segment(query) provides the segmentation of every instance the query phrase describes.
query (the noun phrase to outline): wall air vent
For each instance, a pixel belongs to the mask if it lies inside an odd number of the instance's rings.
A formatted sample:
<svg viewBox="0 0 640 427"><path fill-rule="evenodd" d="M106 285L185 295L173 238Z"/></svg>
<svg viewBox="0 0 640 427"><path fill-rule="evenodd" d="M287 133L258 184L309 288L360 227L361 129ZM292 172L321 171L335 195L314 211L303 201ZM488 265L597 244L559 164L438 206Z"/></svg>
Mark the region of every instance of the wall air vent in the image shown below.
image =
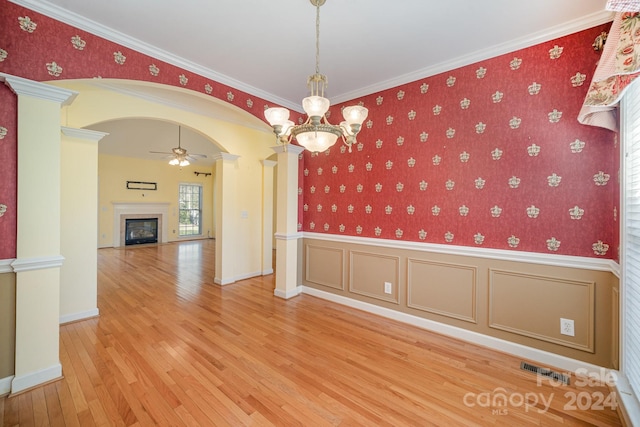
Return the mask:
<svg viewBox="0 0 640 427"><path fill-rule="evenodd" d="M530 364L526 362L522 361L520 366L521 370L523 370L531 372L541 376L546 377L566 385L569 385L570 379L568 375L563 374L553 371L549 369L543 368Z"/></svg>

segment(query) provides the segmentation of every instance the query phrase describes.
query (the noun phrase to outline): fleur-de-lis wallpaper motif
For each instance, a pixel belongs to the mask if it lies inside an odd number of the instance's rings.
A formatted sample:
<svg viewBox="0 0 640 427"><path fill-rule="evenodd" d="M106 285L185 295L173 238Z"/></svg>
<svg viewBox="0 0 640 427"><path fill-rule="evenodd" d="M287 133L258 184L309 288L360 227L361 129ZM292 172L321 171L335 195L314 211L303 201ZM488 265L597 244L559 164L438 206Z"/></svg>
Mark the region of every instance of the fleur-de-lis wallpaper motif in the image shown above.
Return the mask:
<svg viewBox="0 0 640 427"><path fill-rule="evenodd" d="M350 204L349 206L348 204L347 210L349 214L350 212L350 214L354 212L355 207L354 206Z"/></svg>
<svg viewBox="0 0 640 427"><path fill-rule="evenodd" d="M570 144L570 148L572 153L581 153L587 143L584 142L577 139Z"/></svg>
<svg viewBox="0 0 640 427"><path fill-rule="evenodd" d="M468 109L471 103L471 101L467 98L465 98L460 101L460 105L461 109Z"/></svg>
<svg viewBox="0 0 640 427"><path fill-rule="evenodd" d="M579 72L576 73L576 74L572 76L570 80L573 87L578 87L583 85L586 80L586 75Z"/></svg>
<svg viewBox="0 0 640 427"><path fill-rule="evenodd" d="M0 62L3 62L8 56L8 52L6 50L2 49L0 49Z"/></svg>
<svg viewBox="0 0 640 427"><path fill-rule="evenodd" d="M484 243L485 237L485 236L480 233L478 233L474 235L474 241L477 245L481 245Z"/></svg>
<svg viewBox="0 0 640 427"><path fill-rule="evenodd" d="M420 231L419 229L418 235L420 240L425 240L427 236L428 233L423 229L421 229Z"/></svg>
<svg viewBox="0 0 640 427"><path fill-rule="evenodd" d="M541 84L534 82L532 84L528 86L528 93L531 95L536 95L540 93L541 88Z"/></svg>
<svg viewBox="0 0 640 427"><path fill-rule="evenodd" d="M445 234L445 240L448 244L449 243L453 242L454 236L454 234L452 232L448 231Z"/></svg>
<svg viewBox="0 0 640 427"><path fill-rule="evenodd" d="M571 218L575 220L579 220L583 217L584 213L584 209L579 208L577 205L570 209L569 208L569 213Z"/></svg>
<svg viewBox="0 0 640 427"><path fill-rule="evenodd" d="M510 63L510 66L511 70L515 70L519 69L522 64L522 60L523 59L515 57Z"/></svg>
<svg viewBox="0 0 640 427"><path fill-rule="evenodd" d="M331 170L333 174L337 174L338 170L338 167L335 165L333 165L331 169Z"/></svg>
<svg viewBox="0 0 640 427"><path fill-rule="evenodd" d="M380 106L381 104L382 106L383 100L384 98L382 96L378 96L376 99L376 105Z"/></svg>
<svg viewBox="0 0 640 427"><path fill-rule="evenodd" d="M602 256L607 254L609 247L610 246L600 240L598 241L592 245L592 249L593 249L595 255Z"/></svg>
<svg viewBox="0 0 640 427"><path fill-rule="evenodd" d="M527 210L527 216L530 218L534 219L538 218L540 211L540 209L534 205L530 205L532 206L527 207L526 212Z"/></svg>
<svg viewBox="0 0 640 427"><path fill-rule="evenodd" d="M423 83L420 87L420 91L422 94L426 94L427 93L429 89L429 85L425 83Z"/></svg>
<svg viewBox="0 0 640 427"><path fill-rule="evenodd" d="M502 208L496 205L494 205L491 209L491 216L494 218L499 218L502 212Z"/></svg>
<svg viewBox="0 0 640 427"><path fill-rule="evenodd" d="M2 126L0 126L0 139L4 139L6 136L8 132L8 129L6 127Z"/></svg>
<svg viewBox="0 0 640 427"><path fill-rule="evenodd" d="M27 33L32 33L36 30L37 26L37 25L34 21L33 22L29 16L26 16L22 17L18 17L18 20L20 28L24 31L29 32Z"/></svg>
<svg viewBox="0 0 640 427"><path fill-rule="evenodd" d="M412 110L411 111L410 110L408 114L408 118L409 120L413 120L415 119L417 114L416 111Z"/></svg>
<svg viewBox="0 0 640 427"><path fill-rule="evenodd" d="M158 76L160 71L158 67L154 64L150 64L152 65L149 65L149 71L152 76L156 77Z"/></svg>
<svg viewBox="0 0 640 427"><path fill-rule="evenodd" d="M0 204L0 217L4 216L4 215L7 211L7 205L3 204Z"/></svg>
<svg viewBox="0 0 640 427"><path fill-rule="evenodd" d="M402 146L403 145L405 140L404 137L400 136L396 139L396 142L398 146Z"/></svg>
<svg viewBox="0 0 640 427"><path fill-rule="evenodd" d="M603 172L604 171L599 171L598 173L593 176L593 180L596 186L602 186L607 185L608 182L610 178L610 175Z"/></svg>
<svg viewBox="0 0 640 427"><path fill-rule="evenodd" d="M251 109L252 108L253 108L254 103L252 99L247 99L246 103L247 107Z"/></svg>
<svg viewBox="0 0 640 427"><path fill-rule="evenodd" d="M427 142L429 134L426 132L422 132L420 135L420 142Z"/></svg>
<svg viewBox="0 0 640 427"><path fill-rule="evenodd" d="M548 250L551 251L558 251L558 250L560 246L561 242L554 237L552 237L546 241Z"/></svg>
<svg viewBox="0 0 640 427"><path fill-rule="evenodd" d="M507 240L509 247L513 248L517 248L520 242L520 239L514 235L511 235Z"/></svg>
<svg viewBox="0 0 640 427"><path fill-rule="evenodd" d="M178 76L180 85L185 86L187 85L188 81L188 79L185 74L181 74Z"/></svg>
<svg viewBox="0 0 640 427"><path fill-rule="evenodd" d="M549 187L557 187L561 183L562 177L557 175L558 174L554 173L553 174L547 177Z"/></svg>
<svg viewBox="0 0 640 427"><path fill-rule="evenodd" d="M399 100L403 100L405 95L405 92L401 90L397 92L397 99Z"/></svg>
<svg viewBox="0 0 640 427"><path fill-rule="evenodd" d="M539 146L534 143L528 147L527 148L528 155L534 157L539 155L541 150L540 146Z"/></svg>
<svg viewBox="0 0 640 427"><path fill-rule="evenodd" d="M455 85L456 81L456 77L452 76L450 76L447 78L446 85L449 87L453 87Z"/></svg>
<svg viewBox="0 0 640 427"><path fill-rule="evenodd" d="M46 63L46 67L49 75L57 77L61 75L64 69L55 62L55 61L50 63Z"/></svg>
<svg viewBox="0 0 640 427"><path fill-rule="evenodd" d="M503 154L503 150L499 149L500 148L495 148L491 153L492 159L495 160L500 160Z"/></svg>
<svg viewBox="0 0 640 427"><path fill-rule="evenodd" d="M511 118L509 122L509 125L511 129L517 129L519 128L522 121L522 119L514 116L514 117Z"/></svg>
<svg viewBox="0 0 640 427"><path fill-rule="evenodd" d="M71 39L71 43L74 48L78 50L84 50L86 43L79 35L74 35Z"/></svg>
<svg viewBox="0 0 640 427"><path fill-rule="evenodd" d="M396 191L401 193L404 188L404 184L400 182L399 181L396 185Z"/></svg>
<svg viewBox="0 0 640 427"><path fill-rule="evenodd" d="M226 95L227 99L227 101L231 102L234 101L235 97L235 94L233 92L229 91L228 91Z"/></svg>
<svg viewBox="0 0 640 427"><path fill-rule="evenodd" d="M113 52L114 61L118 64L123 66L126 61L126 56L120 51L116 51L118 52Z"/></svg>
<svg viewBox="0 0 640 427"><path fill-rule="evenodd" d="M557 45L554 45L554 47L548 50L549 53L550 59L558 59L562 55L564 48Z"/></svg>
<svg viewBox="0 0 640 427"><path fill-rule="evenodd" d="M552 123L558 123L560 120L562 116L562 112L561 112L556 109L555 109L549 113L548 114L549 122Z"/></svg>
<svg viewBox="0 0 640 427"><path fill-rule="evenodd" d="M476 77L479 79L481 79L485 77L486 75L487 69L483 67L479 67L476 71Z"/></svg>
<svg viewBox="0 0 640 427"><path fill-rule="evenodd" d="M521 179L515 176L509 177L508 184L510 188L515 189L519 187L521 180Z"/></svg>

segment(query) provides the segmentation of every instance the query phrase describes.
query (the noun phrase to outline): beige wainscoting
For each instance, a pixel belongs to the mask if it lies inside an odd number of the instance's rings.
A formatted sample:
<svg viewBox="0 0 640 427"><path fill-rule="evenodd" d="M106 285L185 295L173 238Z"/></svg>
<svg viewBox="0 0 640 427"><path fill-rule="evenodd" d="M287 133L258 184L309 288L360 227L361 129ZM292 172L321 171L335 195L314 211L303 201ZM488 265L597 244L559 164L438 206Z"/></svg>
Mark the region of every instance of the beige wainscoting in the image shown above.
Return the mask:
<svg viewBox="0 0 640 427"><path fill-rule="evenodd" d="M399 304L399 282L400 258L396 256L389 256L373 252L357 251L351 250L349 261L350 270L349 281L349 291L354 294L358 294L372 298L389 302L395 304ZM385 292L385 283L388 283L389 293Z"/></svg>
<svg viewBox="0 0 640 427"><path fill-rule="evenodd" d="M368 239L333 237L307 233L302 241L305 272L302 285L357 302L362 302L480 334L602 367L614 368L618 366L618 300L619 280L615 273L615 263L605 260L500 251L437 245L427 245ZM574 320L575 336L560 335L560 317ZM392 294L384 293L384 281L393 283Z"/></svg>
<svg viewBox="0 0 640 427"><path fill-rule="evenodd" d="M0 273L0 380L14 375L15 359L15 327L16 305L16 286L15 273L11 272L9 273ZM0 389L0 395L4 394Z"/></svg>
<svg viewBox="0 0 640 427"><path fill-rule="evenodd" d="M596 284L592 281L582 281L528 273L489 269L489 326L498 329L594 353L595 305L594 297ZM573 320L575 326L574 336L562 335L558 327L558 320L561 318Z"/></svg>
<svg viewBox="0 0 640 427"><path fill-rule="evenodd" d="M473 266L436 262L412 258L407 258L407 306L412 308L474 323L477 322L476 312L477 276L477 268ZM453 299L451 295L457 296Z"/></svg>

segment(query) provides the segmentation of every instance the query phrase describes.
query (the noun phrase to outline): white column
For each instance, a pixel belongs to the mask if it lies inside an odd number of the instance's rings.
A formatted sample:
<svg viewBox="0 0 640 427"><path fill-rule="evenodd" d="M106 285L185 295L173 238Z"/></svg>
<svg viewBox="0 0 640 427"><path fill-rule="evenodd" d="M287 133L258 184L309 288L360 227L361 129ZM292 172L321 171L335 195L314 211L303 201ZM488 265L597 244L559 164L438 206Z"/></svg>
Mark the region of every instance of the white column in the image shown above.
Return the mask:
<svg viewBox="0 0 640 427"><path fill-rule="evenodd" d="M60 324L96 316L99 314L97 306L98 189L98 142L107 134L90 130L62 127L61 164L61 253L66 258L60 273Z"/></svg>
<svg viewBox="0 0 640 427"><path fill-rule="evenodd" d="M262 207L263 217L262 258L262 275L273 274L273 235L274 205L273 201L274 187L274 168L278 163L270 160L263 160L263 203Z"/></svg>
<svg viewBox="0 0 640 427"><path fill-rule="evenodd" d="M215 201L216 251L214 284L225 285L236 282L234 264L235 258L238 254L235 235L237 228L236 214L237 214L236 188L238 169L237 160L240 156L225 153L221 153L215 158L216 188Z"/></svg>
<svg viewBox="0 0 640 427"><path fill-rule="evenodd" d="M298 184L298 156L304 149L294 144L272 147L277 154L277 210L276 235L276 287L274 291L275 296L286 299L296 296L302 291L297 282L298 252L298 242L302 235L297 231L298 215L298 198L297 194Z"/></svg>
<svg viewBox="0 0 640 427"><path fill-rule="evenodd" d="M11 393L13 394L61 377L62 369L59 359L59 326L60 270L63 259L60 250L61 225L60 220L60 144L60 110L62 105L75 97L75 92L1 73L0 79L18 95L18 129L17 212L18 216L16 258L12 265L16 275L16 325L15 348L15 375L11 385Z"/></svg>

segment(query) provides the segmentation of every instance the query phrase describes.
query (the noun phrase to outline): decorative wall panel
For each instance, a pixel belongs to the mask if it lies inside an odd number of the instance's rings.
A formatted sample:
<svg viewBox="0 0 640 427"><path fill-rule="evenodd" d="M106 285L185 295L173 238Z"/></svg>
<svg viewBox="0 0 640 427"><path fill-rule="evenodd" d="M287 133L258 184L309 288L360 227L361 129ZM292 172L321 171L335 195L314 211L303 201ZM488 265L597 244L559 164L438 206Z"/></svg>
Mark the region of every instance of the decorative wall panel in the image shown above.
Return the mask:
<svg viewBox="0 0 640 427"><path fill-rule="evenodd" d="M476 296L477 268L472 266L434 262L409 258L408 262L407 293L407 306L413 308L474 323L476 323Z"/></svg>
<svg viewBox="0 0 640 427"><path fill-rule="evenodd" d="M594 349L595 311L595 283L561 278L490 269L489 274L489 326L498 329L593 353ZM574 320L575 336L561 335L560 330L560 318Z"/></svg>
<svg viewBox="0 0 640 427"><path fill-rule="evenodd" d="M338 248L334 248L310 245L306 245L305 270L305 280L310 282L340 290L344 290L344 272L345 250Z"/></svg>
<svg viewBox="0 0 640 427"><path fill-rule="evenodd" d="M369 252L350 251L350 271L349 290L350 292L397 304L399 303L400 275L400 257L383 255ZM385 293L385 282L391 283L391 293Z"/></svg>

